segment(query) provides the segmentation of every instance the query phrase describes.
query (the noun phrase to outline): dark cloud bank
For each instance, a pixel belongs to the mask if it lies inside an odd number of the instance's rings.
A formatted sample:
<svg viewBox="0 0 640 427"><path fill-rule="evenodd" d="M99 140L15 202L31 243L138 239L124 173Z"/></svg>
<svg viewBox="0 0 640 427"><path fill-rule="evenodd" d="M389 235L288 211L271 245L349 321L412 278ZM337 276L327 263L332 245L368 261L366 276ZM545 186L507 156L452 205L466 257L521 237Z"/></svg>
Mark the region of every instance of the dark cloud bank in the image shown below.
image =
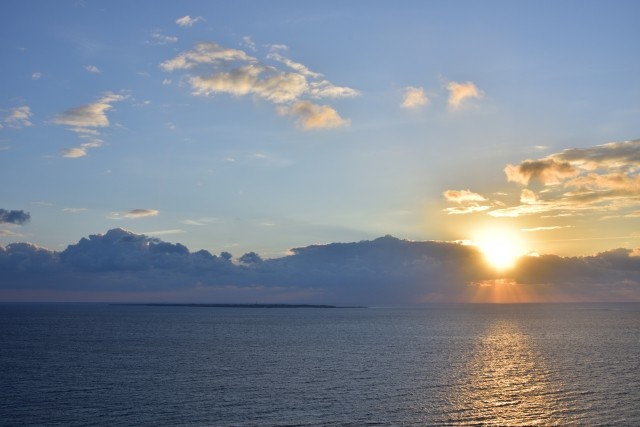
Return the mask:
<svg viewBox="0 0 640 427"><path fill-rule="evenodd" d="M587 257L566 258L554 256L524 257L507 277L502 277L488 267L475 247L443 242L413 242L386 236L370 241L316 245L294 249L291 255L267 260L252 252L242 255L234 263L230 254L213 255L205 250L191 252L184 246L114 228L103 235L91 235L57 253L26 243L16 243L0 249L0 300L231 302L292 302L379 305L413 304L440 301L484 301L487 295L518 295L516 300L555 301L640 301L640 256L631 250L619 249Z"/></svg>

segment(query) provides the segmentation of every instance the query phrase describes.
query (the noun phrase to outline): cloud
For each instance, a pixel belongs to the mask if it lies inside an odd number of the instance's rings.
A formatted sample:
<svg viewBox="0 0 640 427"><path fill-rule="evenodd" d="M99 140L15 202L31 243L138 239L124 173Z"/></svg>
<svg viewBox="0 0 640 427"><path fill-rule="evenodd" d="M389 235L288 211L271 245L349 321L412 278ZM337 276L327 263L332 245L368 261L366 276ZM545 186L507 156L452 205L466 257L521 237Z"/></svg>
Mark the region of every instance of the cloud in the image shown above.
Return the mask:
<svg viewBox="0 0 640 427"><path fill-rule="evenodd" d="M523 188L521 196L522 205L489 212L495 216L516 216L549 212L555 212L559 214L571 214L576 212L595 213L605 213L610 216L611 212L626 211L640 206L640 140L607 143L588 148L573 148L549 155L540 159L527 159L516 165L508 164L504 170L508 181L517 183L524 186L538 185L545 189L537 194L529 188Z"/></svg>
<svg viewBox="0 0 640 427"><path fill-rule="evenodd" d="M476 87L471 81L464 83L451 82L447 84L447 88L449 92L448 104L452 107L456 109L460 107L464 100L471 98L476 98L478 99L484 96L483 92Z"/></svg>
<svg viewBox="0 0 640 427"><path fill-rule="evenodd" d="M11 224L22 225L30 220L30 214L21 210L12 210L0 209L0 224Z"/></svg>
<svg viewBox="0 0 640 427"><path fill-rule="evenodd" d="M170 36L164 35L158 32L154 32L151 36L152 36L152 43L158 45L163 45L168 44L175 43L178 41L178 37L174 36Z"/></svg>
<svg viewBox="0 0 640 427"><path fill-rule="evenodd" d="M62 151L62 156L68 158L78 158L86 156L89 149L101 147L105 142L96 137L100 134L96 128L104 128L110 126L110 123L106 113L113 108L112 104L129 98L129 95L107 92L95 102L67 110L53 119L53 123L60 125L68 126L69 130L75 133L81 138L86 139L90 138L91 140L81 144L77 147L67 148Z"/></svg>
<svg viewBox="0 0 640 427"><path fill-rule="evenodd" d="M42 73L38 72L33 72L31 76L32 80L38 80L42 77Z"/></svg>
<svg viewBox="0 0 640 427"><path fill-rule="evenodd" d="M131 219L137 219L151 216L155 216L159 215L159 211L154 209L134 209L127 212L117 212L113 213L108 217L111 219L124 219L122 218Z"/></svg>
<svg viewBox="0 0 640 427"><path fill-rule="evenodd" d="M482 204L479 202L488 202L488 200L483 196L477 193L472 192L469 190L447 190L443 192L444 199L450 202L456 203L460 206L445 208L444 210L447 214L454 215L460 215L485 211L491 208L491 206L486 204Z"/></svg>
<svg viewBox="0 0 640 427"><path fill-rule="evenodd" d="M300 101L289 107L283 107L278 110L282 115L290 115L298 118L297 122L300 127L306 130L334 128L348 125L349 121L340 117L336 110L326 105L317 105L307 101Z"/></svg>
<svg viewBox="0 0 640 427"><path fill-rule="evenodd" d="M548 231L556 230L566 228L571 228L571 226L543 226L543 227L523 228L522 227L521 231L526 232Z"/></svg>
<svg viewBox="0 0 640 427"><path fill-rule="evenodd" d="M90 72L91 73L101 73L101 71L97 66L93 65L85 65L84 67L86 71Z"/></svg>
<svg viewBox="0 0 640 427"><path fill-rule="evenodd" d="M528 185L530 181L536 181L542 184L547 185L557 184L566 178L573 177L579 174L579 171L574 168L569 162L563 161L559 161L553 158L538 160L526 160L518 165L512 165L510 164L505 167L504 171L507 176L508 181Z"/></svg>
<svg viewBox="0 0 640 427"><path fill-rule="evenodd" d="M404 89L403 98L401 105L401 107L408 109L414 109L426 105L429 101L422 87L413 87L409 86Z"/></svg>
<svg viewBox="0 0 640 427"><path fill-rule="evenodd" d="M469 202L482 202L488 200L481 195L477 193L472 192L469 190L448 190L443 193L445 200L458 203Z"/></svg>
<svg viewBox="0 0 640 427"><path fill-rule="evenodd" d="M15 128L19 128L32 126L33 124L30 120L32 113L29 106L19 106L21 107L16 107L9 110L9 114L4 118L4 123L10 127Z"/></svg>
<svg viewBox="0 0 640 427"><path fill-rule="evenodd" d="M70 126L72 131L85 132L87 128L95 128L106 127L110 125L106 112L113 108L112 104L127 99L128 95L116 94L111 92L107 92L100 98L96 102L77 107L67 110L54 118L53 123L60 125Z"/></svg>
<svg viewBox="0 0 640 427"><path fill-rule="evenodd" d="M183 27L190 27L194 25L195 23L199 22L203 22L205 21L203 17L201 16L195 17L197 18L192 18L188 15L186 15L176 20L176 24Z"/></svg>
<svg viewBox="0 0 640 427"><path fill-rule="evenodd" d="M275 103L287 103L295 100L308 90L307 82L302 75L293 73L274 73L270 68L252 64L248 64L234 69L228 72L222 72L208 76L196 76L190 79L191 86L195 95L207 96L219 93L227 93L238 97L251 94L255 95Z"/></svg>
<svg viewBox="0 0 640 427"><path fill-rule="evenodd" d="M257 60L248 55L244 52L236 49L226 48L214 42L201 42L196 45L194 50L186 51L169 60L163 62L159 65L164 71L189 70L204 65L213 65L237 61L241 61L251 63L257 62Z"/></svg>
<svg viewBox="0 0 640 427"><path fill-rule="evenodd" d="M255 44L251 38L250 36L244 36L242 40L242 45L248 49L254 51L254 53L257 49Z"/></svg>
<svg viewBox="0 0 640 427"><path fill-rule="evenodd" d="M348 125L349 121L342 118L333 107L314 104L309 100L316 99L338 99L358 96L360 92L348 87L335 85L319 73L312 71L304 65L284 56L281 52L286 50L286 46L272 45L265 59L273 62L268 64L238 49L227 48L213 42L202 42L195 45L194 49L182 52L172 58L161 63L160 67L167 72L180 71L188 72L187 80L194 96L211 96L226 94L236 97L252 96L276 104L279 114L297 116L300 129L325 129Z"/></svg>
<svg viewBox="0 0 640 427"><path fill-rule="evenodd" d="M170 292L175 300L221 302L254 301L256 297L266 295L273 302L305 302L376 305L412 304L433 301L482 301L482 293L489 289L496 293L505 291L524 296L524 301L640 301L640 258L638 250L618 249L591 256L566 258L548 255L520 258L514 270L500 274L489 268L476 246L434 241L414 242L387 236L370 241L316 245L292 249L289 255L265 260L252 251L243 255L233 264L230 254L213 255L207 251L190 252L186 246L120 229L113 229L104 234L91 235L59 252L50 251L27 243L14 243L0 249L0 298L33 296L40 290L67 296L73 291L91 300L106 298L128 301L140 298L146 301L155 300Z"/></svg>

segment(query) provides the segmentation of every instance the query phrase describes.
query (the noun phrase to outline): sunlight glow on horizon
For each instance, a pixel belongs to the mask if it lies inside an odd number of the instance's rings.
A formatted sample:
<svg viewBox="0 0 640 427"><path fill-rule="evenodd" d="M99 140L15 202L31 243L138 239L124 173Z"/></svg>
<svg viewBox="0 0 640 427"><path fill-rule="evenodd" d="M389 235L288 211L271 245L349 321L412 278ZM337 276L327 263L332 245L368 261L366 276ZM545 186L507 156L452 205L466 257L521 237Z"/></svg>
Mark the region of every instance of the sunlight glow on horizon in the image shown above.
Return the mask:
<svg viewBox="0 0 640 427"><path fill-rule="evenodd" d="M483 228L473 233L472 244L476 245L484 255L487 262L494 268L499 271L503 271L514 267L517 260L528 252L524 242L518 233L507 228L497 227Z"/></svg>

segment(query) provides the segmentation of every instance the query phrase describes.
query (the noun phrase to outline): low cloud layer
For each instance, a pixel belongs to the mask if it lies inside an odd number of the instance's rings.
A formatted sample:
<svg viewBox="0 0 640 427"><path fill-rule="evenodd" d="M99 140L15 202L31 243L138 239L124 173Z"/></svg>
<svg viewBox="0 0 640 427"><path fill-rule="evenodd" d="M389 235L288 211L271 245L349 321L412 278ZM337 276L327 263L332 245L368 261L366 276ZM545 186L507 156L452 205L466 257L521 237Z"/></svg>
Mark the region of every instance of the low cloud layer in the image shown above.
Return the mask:
<svg viewBox="0 0 640 427"><path fill-rule="evenodd" d="M228 48L213 42L200 42L191 50L182 52L172 58L161 63L159 67L168 72L183 72L194 96L214 96L220 94L225 94L237 97L252 96L277 105L279 113L296 117L299 127L306 130L333 128L348 125L348 120L342 118L333 107L312 102L317 99L336 99L358 96L359 92L354 89L335 85L324 78L322 74L312 71L304 65L294 61L284 55L288 47L279 45L271 46L264 62L240 49ZM245 43L253 51L256 45Z"/></svg>
<svg viewBox="0 0 640 427"><path fill-rule="evenodd" d="M290 256L265 260L253 252L242 255L234 263L230 254L213 255L205 250L191 252L183 245L114 228L105 234L89 236L59 252L50 251L27 243L15 243L0 249L0 298L7 300L33 299L64 300L243 302L316 302L341 304L390 305L445 301L640 301L640 250L619 249L587 257L564 258L555 256L523 257L513 271L500 275L488 267L479 251L473 246L444 242L413 242L387 236L370 241L316 245L293 249Z"/></svg>

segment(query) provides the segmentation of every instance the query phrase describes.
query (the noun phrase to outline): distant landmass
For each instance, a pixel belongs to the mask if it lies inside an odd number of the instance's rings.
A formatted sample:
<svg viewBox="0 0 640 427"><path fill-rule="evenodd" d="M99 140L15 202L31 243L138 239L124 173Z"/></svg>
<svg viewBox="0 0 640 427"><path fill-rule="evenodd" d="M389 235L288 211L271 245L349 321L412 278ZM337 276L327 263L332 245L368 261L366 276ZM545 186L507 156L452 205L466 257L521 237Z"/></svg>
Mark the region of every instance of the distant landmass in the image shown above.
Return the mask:
<svg viewBox="0 0 640 427"><path fill-rule="evenodd" d="M208 307L231 308L367 308L363 306L337 306L331 305L309 304L261 304L257 303L253 304L214 304L192 303L114 303L113 305L145 306L194 307Z"/></svg>

